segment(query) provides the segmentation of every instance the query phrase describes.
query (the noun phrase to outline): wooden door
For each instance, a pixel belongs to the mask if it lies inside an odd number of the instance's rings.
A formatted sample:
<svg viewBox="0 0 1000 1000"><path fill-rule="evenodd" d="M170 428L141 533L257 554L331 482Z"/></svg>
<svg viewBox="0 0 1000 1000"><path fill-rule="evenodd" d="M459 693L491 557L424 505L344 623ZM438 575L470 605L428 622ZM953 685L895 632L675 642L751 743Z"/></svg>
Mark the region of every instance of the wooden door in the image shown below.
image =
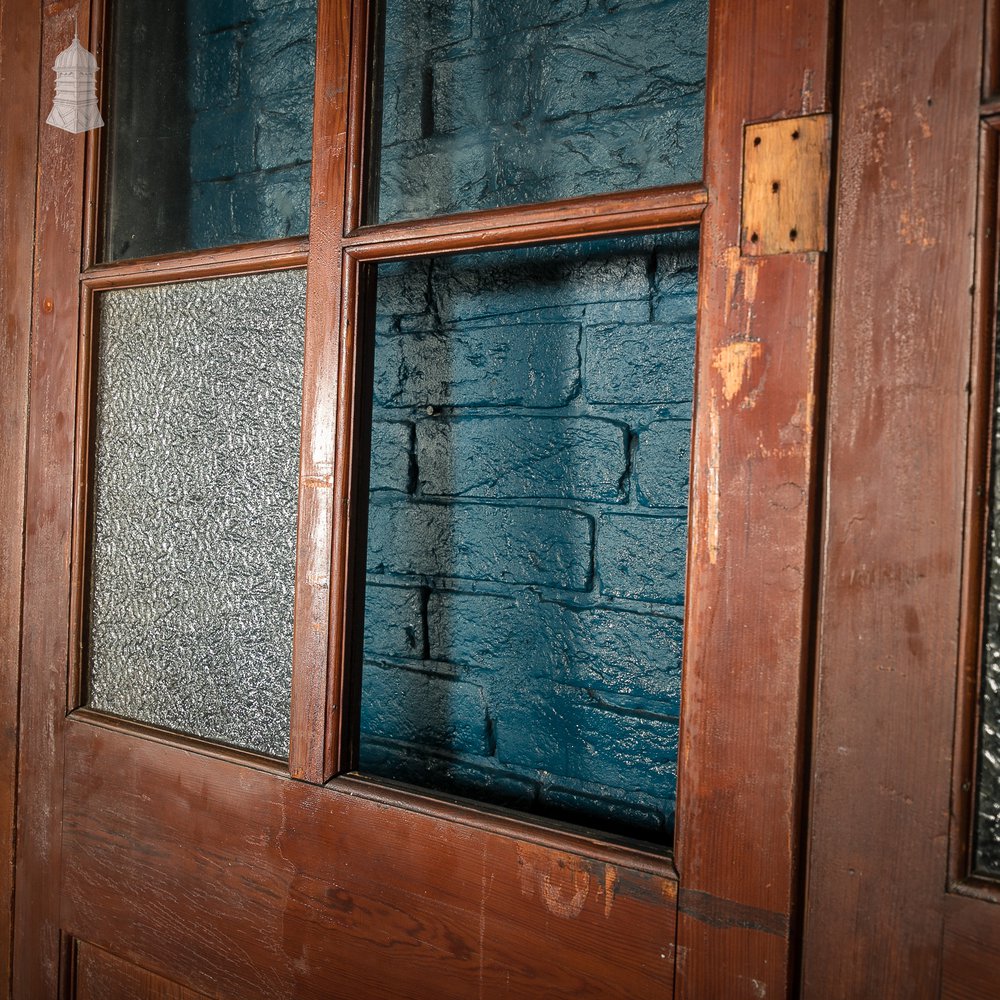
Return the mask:
<svg viewBox="0 0 1000 1000"><path fill-rule="evenodd" d="M986 998L999 995L1000 918L995 870L988 863L998 835L990 823L991 769L983 754L994 753L988 656L996 595L991 523L996 511L997 5L847 2L845 6L839 197L835 235L827 462L829 504L824 519L816 717L802 994L808 997Z"/></svg>
<svg viewBox="0 0 1000 1000"><path fill-rule="evenodd" d="M369 222L372 65L380 23L368 3L322 0L318 6L309 234L163 252L127 250L170 230L169 205L153 228L131 227L118 259L100 252L110 170L127 169L128 151L42 126L40 137L27 477L12 996L277 998L298 996L431 997L781 997L792 991L799 882L816 483L820 342L825 264L831 32L829 3L717 0L710 9L703 177L661 186L459 213ZM358 774L359 667L372 380L373 272L385 262L674 230L699 229L698 311L676 837L642 842ZM262 284L300 281L306 272L294 613L287 757L226 747L240 739L187 735L93 707L95 542L104 413L97 386L112 366L100 351L116 309L151 316L148 296L215 282L216 298L248 310ZM164 60L164 52L140 33L106 33L104 7L54 2L43 7L42 78L78 28L103 65L123 48L139 60ZM142 100L166 108L170 62ZM418 127L434 130L432 104ZM218 89L240 85L220 71Z"/></svg>

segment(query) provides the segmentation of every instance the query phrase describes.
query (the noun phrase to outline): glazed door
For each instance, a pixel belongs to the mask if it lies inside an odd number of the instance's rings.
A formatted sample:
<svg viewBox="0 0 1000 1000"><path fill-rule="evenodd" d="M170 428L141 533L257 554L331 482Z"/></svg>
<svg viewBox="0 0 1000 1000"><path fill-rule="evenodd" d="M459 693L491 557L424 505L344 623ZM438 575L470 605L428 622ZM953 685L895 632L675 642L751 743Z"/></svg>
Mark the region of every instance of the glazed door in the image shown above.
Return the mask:
<svg viewBox="0 0 1000 1000"><path fill-rule="evenodd" d="M813 797L804 957L804 995L811 997L987 998L997 996L1000 929L997 883L997 471L997 4L955 5L847 2L845 6L845 69L840 114L843 193L836 222L827 463L830 501L824 531Z"/></svg>
<svg viewBox="0 0 1000 1000"><path fill-rule="evenodd" d="M97 56L106 128L80 135L41 126L31 373L13 981L16 998L65 997L783 997L793 989L816 502L817 416L831 134L829 5L823 0L540 4L233 0L185 3L47 4L41 62L45 74L78 31Z"/></svg>

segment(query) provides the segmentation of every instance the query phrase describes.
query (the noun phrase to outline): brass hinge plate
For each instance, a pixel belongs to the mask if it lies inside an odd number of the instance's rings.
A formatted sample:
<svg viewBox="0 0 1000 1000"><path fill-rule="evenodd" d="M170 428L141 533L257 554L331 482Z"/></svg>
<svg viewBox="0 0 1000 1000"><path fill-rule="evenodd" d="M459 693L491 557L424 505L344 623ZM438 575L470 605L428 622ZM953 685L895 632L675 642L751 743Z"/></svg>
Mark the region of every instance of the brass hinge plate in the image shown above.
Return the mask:
<svg viewBox="0 0 1000 1000"><path fill-rule="evenodd" d="M752 124L745 126L741 231L741 250L744 255L758 256L825 251L827 247L832 123L830 115L824 114Z"/></svg>

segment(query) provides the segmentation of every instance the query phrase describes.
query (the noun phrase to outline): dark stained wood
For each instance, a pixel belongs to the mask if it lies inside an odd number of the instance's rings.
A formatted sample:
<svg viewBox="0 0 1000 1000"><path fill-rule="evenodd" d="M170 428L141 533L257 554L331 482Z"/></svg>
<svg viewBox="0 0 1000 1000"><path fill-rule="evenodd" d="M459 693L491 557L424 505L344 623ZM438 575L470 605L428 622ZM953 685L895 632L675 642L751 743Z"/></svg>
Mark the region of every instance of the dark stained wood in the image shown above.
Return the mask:
<svg viewBox="0 0 1000 1000"><path fill-rule="evenodd" d="M72 1000L201 1000L204 996L119 958L109 952L82 941L76 943L74 962L74 982Z"/></svg>
<svg viewBox="0 0 1000 1000"><path fill-rule="evenodd" d="M809 654L813 542L816 520L817 407L825 261L820 253L745 258L740 252L743 133L746 123L829 112L831 4L720 0L710 7L708 110L705 165L709 201L702 222L698 347L676 854L680 883L676 993L683 998L786 998L795 988L794 929L797 920Z"/></svg>
<svg viewBox="0 0 1000 1000"><path fill-rule="evenodd" d="M32 301L31 379L26 500L24 591L15 912L14 997L42 999L57 996L62 956L59 927L60 853L62 801L62 720L66 703L72 527L74 430L84 139L47 126L40 130L35 280ZM77 11L81 42L87 44L88 7L83 3L44 13L41 66L50 66L71 37Z"/></svg>
<svg viewBox="0 0 1000 1000"><path fill-rule="evenodd" d="M942 971L942 936L946 923L953 738L958 664L972 315L979 98L983 3L961 0L945 5L929 0L845 0L843 21L845 62L842 83L826 466L826 492L804 958L803 996L820 1000L938 996Z"/></svg>
<svg viewBox="0 0 1000 1000"><path fill-rule="evenodd" d="M85 270L81 276L88 287L97 290L163 282L171 280L192 280L228 274L239 274L276 267L304 266L308 259L309 245L307 237L287 239L196 251L189 251L113 264L93 266Z"/></svg>
<svg viewBox="0 0 1000 1000"><path fill-rule="evenodd" d="M982 901L949 894L944 900L945 914L945 929L942 955L941 1000L995 1000L998 989L998 970L1000 966L1000 921L996 914L996 906L990 912Z"/></svg>
<svg viewBox="0 0 1000 1000"><path fill-rule="evenodd" d="M440 819L248 769L73 722L68 725L64 846L67 867L77 873L67 884L63 913L67 932L169 978L201 992L246 1000L335 995L407 1000L481 997L670 997L676 884L670 879L463 826Z"/></svg>
<svg viewBox="0 0 1000 1000"><path fill-rule="evenodd" d="M345 489L337 482L338 388L342 363L341 298L342 239L346 175L345 155L350 43L350 2L342 0L318 5L313 164L310 217L311 238L307 292L305 358L298 519L289 768L293 776L321 784L338 770L340 741L339 711L341 620L336 613L337 581L331 581L331 568L345 510L339 498Z"/></svg>
<svg viewBox="0 0 1000 1000"><path fill-rule="evenodd" d="M992 457L992 415L994 408L994 338L997 280L997 237L1000 208L998 185L1000 166L1000 133L995 126L984 125L980 130L979 200L971 374L970 379L970 412L965 499L966 518L963 559L958 686L952 778L952 809L954 818L949 845L949 880L954 887L969 880L977 796L976 781L980 727L980 694L982 673L983 623L987 577L986 550L988 535L987 505L990 492L989 473Z"/></svg>
<svg viewBox="0 0 1000 1000"><path fill-rule="evenodd" d="M0 299L2 349L0 353L0 599L0 998L10 997L12 953L17 748L21 598L28 404L28 365L30 337L37 127L41 22L39 6L32 0L0 0L0 91L4 96L0 111Z"/></svg>
<svg viewBox="0 0 1000 1000"><path fill-rule="evenodd" d="M358 260L375 260L548 242L569 238L591 238L697 224L707 202L707 193L701 183L643 191L571 199L539 205L522 205L442 217L435 219L360 228L351 233L345 241Z"/></svg>

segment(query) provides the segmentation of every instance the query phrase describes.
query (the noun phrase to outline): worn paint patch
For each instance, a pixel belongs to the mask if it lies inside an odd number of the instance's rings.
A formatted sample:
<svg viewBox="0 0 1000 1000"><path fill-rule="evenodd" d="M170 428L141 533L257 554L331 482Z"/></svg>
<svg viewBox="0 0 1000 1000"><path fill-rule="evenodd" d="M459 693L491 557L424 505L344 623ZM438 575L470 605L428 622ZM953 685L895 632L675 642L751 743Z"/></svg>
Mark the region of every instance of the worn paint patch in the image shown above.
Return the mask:
<svg viewBox="0 0 1000 1000"><path fill-rule="evenodd" d="M721 375L723 396L730 403L740 391L750 374L752 362L761 356L763 347L759 341L747 340L740 340L723 345L717 349L711 366Z"/></svg>
<svg viewBox="0 0 1000 1000"><path fill-rule="evenodd" d="M522 893L529 897L538 896L552 915L567 919L575 918L583 911L593 882L589 864L583 860L566 855L558 855L544 849L521 843L518 847L518 871Z"/></svg>
<svg viewBox="0 0 1000 1000"><path fill-rule="evenodd" d="M604 888L604 907L605 917L609 919L614 900L615 886L617 878L617 869L611 865L607 865L605 869Z"/></svg>
<svg viewBox="0 0 1000 1000"><path fill-rule="evenodd" d="M707 477L707 512L706 539L710 563L714 566L718 560L720 529L720 490L719 467L721 459L721 448L719 418L716 402L714 397L709 415L709 428L710 450L709 465Z"/></svg>

